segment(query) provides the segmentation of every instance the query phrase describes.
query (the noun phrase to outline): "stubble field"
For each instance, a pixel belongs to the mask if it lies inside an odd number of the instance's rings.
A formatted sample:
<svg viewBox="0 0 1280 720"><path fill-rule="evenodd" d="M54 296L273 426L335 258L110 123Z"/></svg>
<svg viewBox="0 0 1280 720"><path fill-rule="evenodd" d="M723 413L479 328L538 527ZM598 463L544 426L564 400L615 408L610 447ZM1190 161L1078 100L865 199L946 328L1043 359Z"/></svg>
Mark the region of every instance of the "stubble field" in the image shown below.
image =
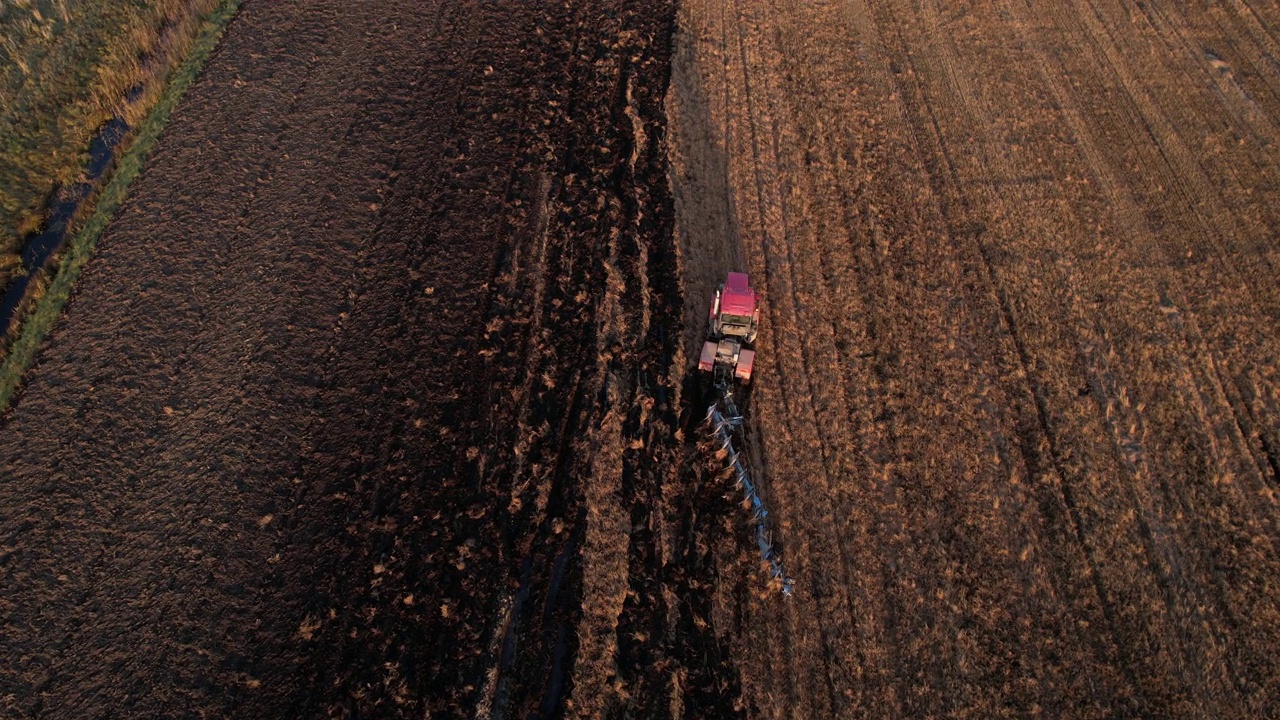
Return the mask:
<svg viewBox="0 0 1280 720"><path fill-rule="evenodd" d="M752 564L721 572L715 626L732 645L749 714L767 717L1073 716L1263 717L1280 710L1280 639L1277 370L1280 315L1276 122L1280 117L1279 8L1273 3L1172 4L1083 0L1065 3L749 2L684 2L672 78L673 181L684 262L689 342L705 295L724 265L744 264L768 298L753 424L800 595L789 605L740 591Z"/></svg>

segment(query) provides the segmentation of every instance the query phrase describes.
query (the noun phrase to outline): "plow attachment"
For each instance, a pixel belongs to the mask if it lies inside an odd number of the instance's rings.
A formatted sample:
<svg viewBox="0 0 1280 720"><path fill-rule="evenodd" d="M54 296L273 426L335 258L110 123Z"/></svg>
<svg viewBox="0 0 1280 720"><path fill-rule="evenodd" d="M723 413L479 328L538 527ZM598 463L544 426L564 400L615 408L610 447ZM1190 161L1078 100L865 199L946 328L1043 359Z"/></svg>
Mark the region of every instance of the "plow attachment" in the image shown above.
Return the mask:
<svg viewBox="0 0 1280 720"><path fill-rule="evenodd" d="M709 407L705 423L714 442L719 446L717 455L723 454L727 463L723 474L733 479L735 486L742 494L742 498L755 527L754 538L762 558L773 580L778 581L785 596L791 596L794 588L794 580L785 574L780 555L772 541L768 528L768 512L751 477L747 463L734 447L733 439L734 431L744 423L729 394L725 393Z"/></svg>

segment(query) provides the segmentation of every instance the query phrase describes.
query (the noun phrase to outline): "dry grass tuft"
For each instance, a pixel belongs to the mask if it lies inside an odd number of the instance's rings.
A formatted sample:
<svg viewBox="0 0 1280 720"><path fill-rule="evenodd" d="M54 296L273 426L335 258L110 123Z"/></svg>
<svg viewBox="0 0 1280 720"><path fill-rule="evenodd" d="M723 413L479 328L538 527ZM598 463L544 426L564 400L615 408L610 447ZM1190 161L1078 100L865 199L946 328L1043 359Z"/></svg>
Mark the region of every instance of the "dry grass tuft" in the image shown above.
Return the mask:
<svg viewBox="0 0 1280 720"><path fill-rule="evenodd" d="M84 208L86 219L69 233L63 260L49 263L35 280L16 317L22 328L9 328L14 339L0 359L0 411L4 410L48 332L52 329L84 264L88 261L99 236L121 202L181 96L192 83L240 4L240 0L168 0L140 9L129 10L105 3L98 9L66 7L64 24L75 25L74 36L104 44L108 38L124 37L123 24L104 25L107 18L121 19L120 13L170 18L170 22L156 25L156 40L165 50L155 54L157 74L161 57L177 65L176 70L162 69L165 81L144 121L137 126L132 142L118 154L116 169L104 183L92 209ZM73 31L61 25L29 37L15 30L27 27L23 17L39 24L51 16L44 11L54 3L38 1L0 8L0 69L15 92L0 93L0 136L6 143L0 150L0 227L14 227L21 207L12 200L22 194L14 188L30 187L31 166L15 165L14 158L23 157L23 148L40 133L6 134L16 107L31 115L31 123L64 116L48 106L32 106L33 98L44 96L27 90L28 86L43 87L36 81L23 78L39 76L37 63L15 61L17 49ZM102 62L63 70L95 71L82 77L95 88L99 79L120 96L139 76L127 72L128 62ZM116 57L141 36L133 35L109 49L99 48L99 57ZM67 145L54 142L50 154L58 156ZM46 185L35 196L42 202L50 187ZM178 41L179 32L189 32L192 37ZM55 123L60 130L70 126L59 119ZM171 40L163 40L167 30L174 30ZM116 74L101 71L104 67L117 68ZM78 149L74 166L81 167ZM90 125L90 136L99 123ZM10 183L10 178L19 177L20 182ZM57 3L60 9L72 3ZM153 15L163 10L170 15ZM62 78L57 72L48 76Z"/></svg>
<svg viewBox="0 0 1280 720"><path fill-rule="evenodd" d="M20 239L42 225L44 203L57 186L73 183L80 175L89 142L102 124L119 113L133 126L140 124L160 97L170 73L184 60L202 23L218 4L218 0L160 0L143 4L88 2L84 0L36 0L3 4L0 11L0 139L0 255L15 252ZM139 86L143 92L126 102L127 92Z"/></svg>

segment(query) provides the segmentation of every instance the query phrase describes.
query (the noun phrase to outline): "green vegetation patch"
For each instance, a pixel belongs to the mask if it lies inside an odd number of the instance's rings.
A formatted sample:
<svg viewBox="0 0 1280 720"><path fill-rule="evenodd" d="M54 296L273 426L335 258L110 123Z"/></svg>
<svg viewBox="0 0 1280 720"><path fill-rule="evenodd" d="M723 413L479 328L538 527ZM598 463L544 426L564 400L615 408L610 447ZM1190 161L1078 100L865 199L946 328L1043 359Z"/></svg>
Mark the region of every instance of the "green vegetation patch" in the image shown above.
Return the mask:
<svg viewBox="0 0 1280 720"><path fill-rule="evenodd" d="M133 141L120 157L117 167L98 196L94 209L82 226L71 235L64 252L64 258L48 286L27 316L22 319L22 326L0 368L0 412L6 411L26 369L33 361L44 340L55 324L81 270L91 256L99 236L126 196L130 184L140 172L147 156L166 125L173 110L217 45L223 31L243 0L220 0L192 35L194 41L149 114L138 128ZM55 2L33 2L5 5L0 18L0 26L7 26L11 13L27 12L34 19L36 12L43 19L46 12L38 8L70 6L75 2ZM0 188L9 183L10 160L7 156L0 167ZM84 145L98 126L94 124L85 136ZM5 126L0 123L0 137L7 137ZM131 7L143 5L135 2L118 4ZM0 56L0 68L6 64L4 56ZM114 7L117 3L95 3ZM60 17L75 17L67 13Z"/></svg>
<svg viewBox="0 0 1280 720"><path fill-rule="evenodd" d="M219 0L152 0L148 2L108 2L101 0L10 0L0 4L0 255L13 255L22 236L40 226L44 203L56 186L70 184L84 165L85 152L92 137L105 121L124 109L128 89L160 79L182 60L196 31L196 25L213 10Z"/></svg>

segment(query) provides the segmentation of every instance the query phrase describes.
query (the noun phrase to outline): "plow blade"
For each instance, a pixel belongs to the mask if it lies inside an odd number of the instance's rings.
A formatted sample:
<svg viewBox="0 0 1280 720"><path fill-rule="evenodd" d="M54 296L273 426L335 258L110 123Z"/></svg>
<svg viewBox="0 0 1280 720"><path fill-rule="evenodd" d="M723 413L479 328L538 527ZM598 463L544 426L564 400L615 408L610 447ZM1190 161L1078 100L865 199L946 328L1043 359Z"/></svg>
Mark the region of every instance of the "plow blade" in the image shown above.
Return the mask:
<svg viewBox="0 0 1280 720"><path fill-rule="evenodd" d="M727 452L725 468L718 474L724 479L733 478L735 488L742 492L742 501L755 528L755 541L772 580L779 582L784 595L791 596L794 588L794 580L786 575L780 559L780 555L773 543L767 525L769 514L750 475L747 465L734 446L733 431L742 425L743 420L729 397L723 396L709 408L705 424L713 442Z"/></svg>

